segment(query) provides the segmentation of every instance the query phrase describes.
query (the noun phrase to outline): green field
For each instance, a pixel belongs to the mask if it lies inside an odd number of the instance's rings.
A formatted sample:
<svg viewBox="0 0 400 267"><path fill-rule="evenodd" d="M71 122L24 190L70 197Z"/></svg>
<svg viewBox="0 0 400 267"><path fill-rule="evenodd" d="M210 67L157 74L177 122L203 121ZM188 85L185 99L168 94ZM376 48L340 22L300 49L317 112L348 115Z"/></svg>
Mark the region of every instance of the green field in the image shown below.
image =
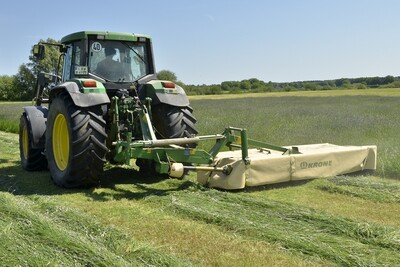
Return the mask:
<svg viewBox="0 0 400 267"><path fill-rule="evenodd" d="M191 98L201 135L221 132L225 126L246 127L251 138L279 145L294 145L325 142L343 145L378 145L378 167L375 172L259 187L233 192L203 188L197 184L195 174L191 174L183 180L161 180L155 177L143 177L133 168L124 168L108 165L104 171L101 187L87 190L64 190L53 185L48 172L24 172L19 165L18 136L3 130L15 132L23 103L0 103L0 167L0 266L245 266L400 266L400 150L398 144L398 130L400 126L400 90L396 89L278 93Z"/></svg>

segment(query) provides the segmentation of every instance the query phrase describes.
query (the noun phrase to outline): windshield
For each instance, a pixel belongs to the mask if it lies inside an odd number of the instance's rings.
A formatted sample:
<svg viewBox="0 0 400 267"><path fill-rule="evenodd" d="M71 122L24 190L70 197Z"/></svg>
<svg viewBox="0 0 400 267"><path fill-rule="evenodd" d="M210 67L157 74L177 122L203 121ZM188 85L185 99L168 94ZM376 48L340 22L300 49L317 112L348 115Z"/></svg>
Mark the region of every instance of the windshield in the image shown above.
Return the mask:
<svg viewBox="0 0 400 267"><path fill-rule="evenodd" d="M94 40L90 42L90 47L89 72L99 76L108 81L117 82L133 82L148 74L149 70L148 65L148 61L145 43L128 42L120 41Z"/></svg>

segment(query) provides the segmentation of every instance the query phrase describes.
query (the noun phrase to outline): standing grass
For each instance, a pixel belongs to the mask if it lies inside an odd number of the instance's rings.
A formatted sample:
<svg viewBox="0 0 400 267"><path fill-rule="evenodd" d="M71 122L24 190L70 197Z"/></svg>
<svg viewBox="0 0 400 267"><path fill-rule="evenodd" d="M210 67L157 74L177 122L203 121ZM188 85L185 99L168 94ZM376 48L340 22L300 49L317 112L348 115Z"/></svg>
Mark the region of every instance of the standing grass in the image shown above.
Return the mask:
<svg viewBox="0 0 400 267"><path fill-rule="evenodd" d="M191 103L195 111L195 116L207 119L199 119L198 127L201 134L215 133L216 129L222 131L225 126L236 126L248 129L249 137L255 139L278 145L296 145L318 143L331 143L341 145L378 145L378 165L376 174L382 177L399 179L400 167L400 146L398 146L398 129L400 129L400 104L400 91L398 96L349 96L327 97L284 96L278 97L223 99L192 100Z"/></svg>
<svg viewBox="0 0 400 267"><path fill-rule="evenodd" d="M14 120L11 120L0 117L0 130L3 131L14 133L18 133L19 128L19 124Z"/></svg>
<svg viewBox="0 0 400 267"><path fill-rule="evenodd" d="M32 104L29 102L0 102L0 131L12 132L13 133L18 133L19 129L19 123L20 117L23 111L23 106L27 106Z"/></svg>

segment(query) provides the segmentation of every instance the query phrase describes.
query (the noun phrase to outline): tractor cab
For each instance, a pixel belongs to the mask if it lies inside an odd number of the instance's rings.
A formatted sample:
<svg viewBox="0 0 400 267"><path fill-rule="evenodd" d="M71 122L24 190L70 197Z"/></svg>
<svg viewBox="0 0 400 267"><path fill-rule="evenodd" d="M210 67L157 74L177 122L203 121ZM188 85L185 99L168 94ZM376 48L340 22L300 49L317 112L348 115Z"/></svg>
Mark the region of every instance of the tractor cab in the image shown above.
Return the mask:
<svg viewBox="0 0 400 267"><path fill-rule="evenodd" d="M115 33L107 32L85 32L74 33L64 37L61 41L67 48L64 60L63 75L63 81L66 81L77 78L89 78L94 79L103 83L130 83L135 82L148 75L154 74L155 72L152 55L151 40L148 36L125 33L124 34L118 33L117 37Z"/></svg>

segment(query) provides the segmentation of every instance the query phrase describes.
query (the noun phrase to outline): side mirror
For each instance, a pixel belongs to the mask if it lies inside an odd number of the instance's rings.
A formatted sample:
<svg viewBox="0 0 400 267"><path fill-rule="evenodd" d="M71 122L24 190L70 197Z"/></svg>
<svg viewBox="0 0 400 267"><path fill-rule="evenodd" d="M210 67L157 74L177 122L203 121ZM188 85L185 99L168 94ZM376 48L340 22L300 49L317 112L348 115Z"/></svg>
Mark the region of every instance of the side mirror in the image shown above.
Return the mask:
<svg viewBox="0 0 400 267"><path fill-rule="evenodd" d="M38 45L34 45L33 49L33 53L34 57L35 57L40 60L44 59L45 55L45 46L41 44L36 44Z"/></svg>

